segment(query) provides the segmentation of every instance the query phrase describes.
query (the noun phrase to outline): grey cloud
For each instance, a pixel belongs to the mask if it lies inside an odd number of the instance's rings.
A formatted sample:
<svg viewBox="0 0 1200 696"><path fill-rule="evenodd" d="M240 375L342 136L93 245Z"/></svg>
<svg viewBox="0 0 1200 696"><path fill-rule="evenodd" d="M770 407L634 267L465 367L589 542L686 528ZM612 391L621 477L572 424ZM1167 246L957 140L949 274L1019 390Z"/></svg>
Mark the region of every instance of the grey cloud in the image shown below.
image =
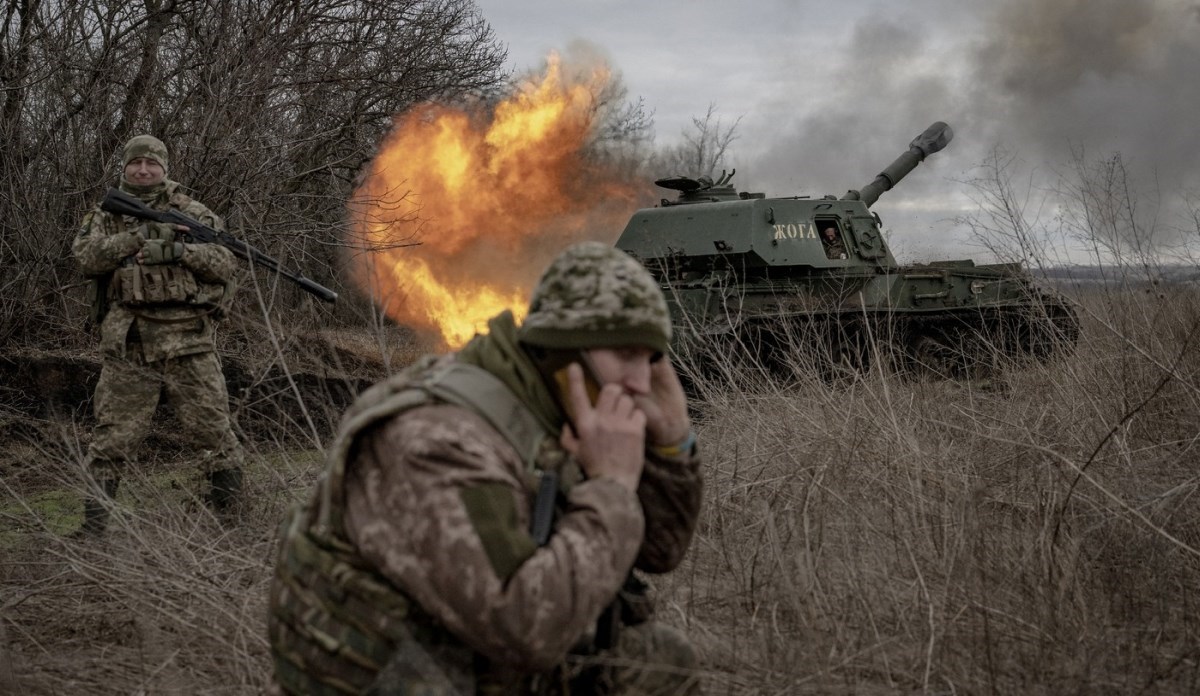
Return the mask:
<svg viewBox="0 0 1200 696"><path fill-rule="evenodd" d="M951 179L963 178L997 144L1019 154L1022 163L1046 172L1061 171L1075 149L1093 158L1119 154L1140 185L1160 188L1164 199L1200 188L1200 130L1193 125L1200 110L1200 4L1178 0L1009 0L976 13L971 39L962 39L949 50L935 43L928 27L894 18L860 20L846 45L836 47L845 58L829 78L830 90L813 96L815 108L782 128L753 160L752 180L776 182L792 190L774 190L770 193L839 193L861 186L903 149L910 138L934 120L946 120L956 129L956 141L880 200L876 208L885 212L899 200L921 200L934 207L940 194L956 187Z"/></svg>
<svg viewBox="0 0 1200 696"><path fill-rule="evenodd" d="M1197 6L1168 0L1104 0L1100 2L1077 0L1011 0L992 21L995 33L975 51L976 103L992 115L993 138L1060 160L1073 144L1097 155L1119 152L1145 176L1156 174L1171 187L1191 188L1200 185L1200 168L1196 156L1200 139L1194 116L1200 111L1200 22Z"/></svg>
<svg viewBox="0 0 1200 696"><path fill-rule="evenodd" d="M927 42L915 27L872 18L859 24L843 51L847 59L829 77L830 91L812 96L811 108L797 121L782 130L767 146L764 154L754 162L754 179L784 182L796 189L771 193L840 194L868 183L878 172L905 149L911 139L936 120L948 121L959 132L969 125L948 75L926 56ZM901 185L912 195L915 182L925 178L914 174Z"/></svg>

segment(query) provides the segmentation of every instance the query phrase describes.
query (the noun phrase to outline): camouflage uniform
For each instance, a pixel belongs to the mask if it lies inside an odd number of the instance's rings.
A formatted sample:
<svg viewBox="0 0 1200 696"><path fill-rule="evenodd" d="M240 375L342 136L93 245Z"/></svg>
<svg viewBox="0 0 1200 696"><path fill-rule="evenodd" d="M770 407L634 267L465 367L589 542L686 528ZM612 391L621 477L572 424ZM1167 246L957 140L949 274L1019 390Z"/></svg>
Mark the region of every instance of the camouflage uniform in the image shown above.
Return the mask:
<svg viewBox="0 0 1200 696"><path fill-rule="evenodd" d="M835 260L848 258L846 248L840 234L835 230L835 236L831 241L824 236L824 230L822 230L821 239L823 245L828 259Z"/></svg>
<svg viewBox="0 0 1200 696"><path fill-rule="evenodd" d="M111 497L125 463L136 460L136 452L147 431L162 391L166 393L183 428L193 435L201 451L200 466L216 490L210 496L218 508L227 507L239 487L244 452L231 427L226 384L214 344L214 323L230 299L237 267L233 253L220 245L184 243L172 226L113 215L97 207L87 214L73 244L73 253L97 293L102 364L101 374L93 400L97 423L88 452L89 471ZM157 210L172 208L220 230L223 222L206 207L184 194L176 182L166 180L152 187L138 186L122 177L121 188ZM124 148L124 165L139 157L157 160L166 171L167 151L162 142L150 136L136 136ZM103 527L103 511L91 500L92 524ZM141 251L142 263L133 257Z"/></svg>
<svg viewBox="0 0 1200 696"><path fill-rule="evenodd" d="M285 693L453 694L458 693L696 693L695 652L679 632L647 620L650 611L631 569L657 574L673 569L685 555L698 517L702 482L694 447L667 458L648 452L636 496L611 479L583 479L578 465L557 440L566 418L530 352L530 346L552 349L634 345L665 349L670 339L669 317L660 291L643 269L623 253L599 244L584 244L561 255L540 282L524 325L518 330L507 311L490 321L488 336L478 336L458 354L428 359L363 393L345 417L317 492L286 522L271 600L270 633L278 686ZM558 501L553 532L540 548L529 532L543 483L558 482L549 499Z"/></svg>

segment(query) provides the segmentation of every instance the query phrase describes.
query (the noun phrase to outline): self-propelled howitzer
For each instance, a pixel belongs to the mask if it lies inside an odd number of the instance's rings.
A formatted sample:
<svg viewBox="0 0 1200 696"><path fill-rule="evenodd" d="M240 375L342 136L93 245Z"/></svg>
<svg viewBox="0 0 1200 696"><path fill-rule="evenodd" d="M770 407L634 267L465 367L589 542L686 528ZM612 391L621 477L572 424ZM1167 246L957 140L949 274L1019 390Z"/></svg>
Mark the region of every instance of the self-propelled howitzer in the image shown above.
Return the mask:
<svg viewBox="0 0 1200 696"><path fill-rule="evenodd" d="M938 121L912 141L909 148L864 187L841 196L766 198L763 194L739 192L731 185L732 172L716 179L679 177L657 180L659 186L678 191L678 198L635 212L616 244L643 263L660 282L672 306L680 350L724 357L751 356L770 367L786 371L798 363L864 368L880 357L905 370L963 377L992 369L997 355L1044 358L1073 345L1079 332L1075 311L1065 299L1036 286L1028 272L1019 264L976 265L971 259L898 265L870 206L928 157L944 148L954 136L949 126Z"/></svg>

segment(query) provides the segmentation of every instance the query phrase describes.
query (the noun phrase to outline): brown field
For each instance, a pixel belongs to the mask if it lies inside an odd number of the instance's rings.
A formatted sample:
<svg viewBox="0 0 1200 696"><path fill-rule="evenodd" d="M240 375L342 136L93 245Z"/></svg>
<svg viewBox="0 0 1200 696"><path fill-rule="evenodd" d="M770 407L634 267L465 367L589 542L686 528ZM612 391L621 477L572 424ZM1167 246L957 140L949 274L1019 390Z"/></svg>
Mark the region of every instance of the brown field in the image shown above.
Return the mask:
<svg viewBox="0 0 1200 696"><path fill-rule="evenodd" d="M1094 287L1081 297L1083 335L1074 355L1044 365L1002 365L1002 388L871 373L834 384L802 376L786 389L749 374L698 383L698 423L708 484L702 524L689 558L676 572L656 580L659 619L686 629L701 649L706 693L1195 693L1200 691L1200 527L1196 467L1200 433L1200 294L1188 284L1155 291ZM241 420L261 423L246 434L253 461L247 484L252 501L239 527L222 527L195 499L198 481L168 427L156 435L143 473L123 484L114 525L102 542L80 543L64 536L79 523L80 459L89 434L87 417L0 411L7 436L0 481L0 694L257 694L270 674L264 615L277 525L287 505L303 496L320 468L319 442L327 436L338 409L296 408L285 386L274 397L239 401ZM274 430L260 421L276 407L283 414ZM390 360L392 370L412 355L401 350Z"/></svg>

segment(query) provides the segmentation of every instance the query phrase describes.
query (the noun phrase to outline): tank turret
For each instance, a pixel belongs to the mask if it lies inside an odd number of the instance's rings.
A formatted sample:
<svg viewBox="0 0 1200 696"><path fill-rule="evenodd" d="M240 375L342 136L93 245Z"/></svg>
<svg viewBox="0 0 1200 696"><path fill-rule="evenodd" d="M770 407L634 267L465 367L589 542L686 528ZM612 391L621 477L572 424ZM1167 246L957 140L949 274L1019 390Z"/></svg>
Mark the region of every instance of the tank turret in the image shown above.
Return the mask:
<svg viewBox="0 0 1200 696"><path fill-rule="evenodd" d="M953 139L953 131L949 125L940 121L933 124L911 142L908 150L897 158L870 183L860 190L849 190L843 200L860 200L868 207L874 204L883 193L889 190L914 169L927 157L943 149Z"/></svg>
<svg viewBox="0 0 1200 696"><path fill-rule="evenodd" d="M680 192L677 201L662 199L660 203L663 207L692 203L716 202L731 200L744 200L750 198L763 198L764 194L750 194L738 192L730 182L736 173L736 169L728 172L723 171L716 181L707 176L701 176L695 179L679 175L656 180L655 184L660 187Z"/></svg>

